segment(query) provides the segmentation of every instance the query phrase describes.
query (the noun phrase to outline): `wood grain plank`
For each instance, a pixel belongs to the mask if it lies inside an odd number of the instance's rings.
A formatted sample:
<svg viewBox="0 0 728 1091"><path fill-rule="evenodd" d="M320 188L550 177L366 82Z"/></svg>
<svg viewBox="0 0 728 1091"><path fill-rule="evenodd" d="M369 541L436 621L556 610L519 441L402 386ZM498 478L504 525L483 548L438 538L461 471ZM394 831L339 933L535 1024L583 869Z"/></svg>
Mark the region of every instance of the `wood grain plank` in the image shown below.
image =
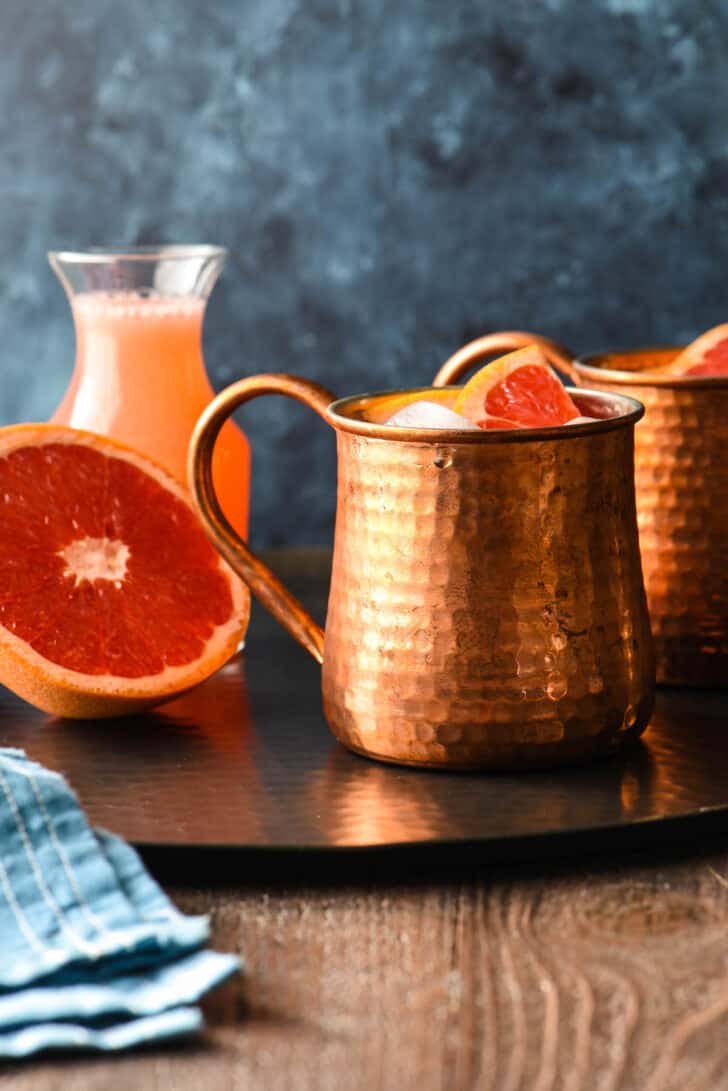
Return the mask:
<svg viewBox="0 0 728 1091"><path fill-rule="evenodd" d="M43 1060L27 1066L5 1066L1 1081L13 1091L120 1091L127 1088L224 1089L285 1091L497 1091L719 1091L728 1086L728 854L677 862L581 869L575 864L527 873L525 865L481 878L287 888L277 884L170 889L183 910L212 914L215 947L244 952L249 967L244 978L224 988L205 1004L211 1027L204 1042L114 1059Z"/></svg>

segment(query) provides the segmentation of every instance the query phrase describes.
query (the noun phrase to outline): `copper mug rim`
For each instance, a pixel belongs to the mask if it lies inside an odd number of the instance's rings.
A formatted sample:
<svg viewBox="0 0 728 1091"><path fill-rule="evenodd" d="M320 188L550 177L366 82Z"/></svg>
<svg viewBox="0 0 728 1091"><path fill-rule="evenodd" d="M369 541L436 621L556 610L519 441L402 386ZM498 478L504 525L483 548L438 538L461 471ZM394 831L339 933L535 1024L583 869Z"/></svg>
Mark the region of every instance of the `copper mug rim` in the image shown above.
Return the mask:
<svg viewBox="0 0 728 1091"><path fill-rule="evenodd" d="M618 411L592 421L567 426L561 425L545 427L483 430L472 430L429 428L410 428L358 419L348 414L366 409L367 402L383 397L405 393L425 393L439 387L426 386L419 388L396 389L365 394L352 395L335 400L328 406L327 416L333 428L370 438L409 443L480 444L517 443L564 439L600 433L637 422L643 417L645 409L641 402L629 395L593 390L583 387L568 388L577 405L584 400Z"/></svg>
<svg viewBox="0 0 728 1091"><path fill-rule="evenodd" d="M676 356L686 346L678 345L665 345L663 346L645 346L608 352L595 352L584 354L573 359L572 367L580 379L595 381L604 381L622 385L715 390L728 388L728 376L694 376L650 375L650 369L625 370L601 365L596 361L617 357L636 358L649 353L673 351Z"/></svg>

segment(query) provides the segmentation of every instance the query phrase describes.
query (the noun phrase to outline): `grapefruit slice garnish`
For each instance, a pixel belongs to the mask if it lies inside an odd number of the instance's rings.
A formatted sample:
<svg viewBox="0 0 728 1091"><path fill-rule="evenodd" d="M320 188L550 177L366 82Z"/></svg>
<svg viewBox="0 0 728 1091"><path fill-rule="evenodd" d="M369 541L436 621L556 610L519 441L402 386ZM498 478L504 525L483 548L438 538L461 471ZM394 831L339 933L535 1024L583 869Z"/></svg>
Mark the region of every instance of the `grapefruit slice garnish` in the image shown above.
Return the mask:
<svg viewBox="0 0 728 1091"><path fill-rule="evenodd" d="M707 331L690 344L669 364L659 369L659 374L665 375L705 377L728 377L728 324L721 324ZM658 369L651 369L651 374L658 374Z"/></svg>
<svg viewBox="0 0 728 1091"><path fill-rule="evenodd" d="M483 366L462 389L453 406L454 410L483 427L503 427L488 422L493 418L509 422L509 427L545 427L562 425L579 416L580 411L548 363L541 349L533 345L508 354Z"/></svg>
<svg viewBox="0 0 728 1091"><path fill-rule="evenodd" d="M211 546L180 484L147 458L106 438L55 425L20 425L0 429L0 682L36 706L52 714L84 718L121 715L174 696L204 680L231 658L244 634L249 614L249 593Z"/></svg>

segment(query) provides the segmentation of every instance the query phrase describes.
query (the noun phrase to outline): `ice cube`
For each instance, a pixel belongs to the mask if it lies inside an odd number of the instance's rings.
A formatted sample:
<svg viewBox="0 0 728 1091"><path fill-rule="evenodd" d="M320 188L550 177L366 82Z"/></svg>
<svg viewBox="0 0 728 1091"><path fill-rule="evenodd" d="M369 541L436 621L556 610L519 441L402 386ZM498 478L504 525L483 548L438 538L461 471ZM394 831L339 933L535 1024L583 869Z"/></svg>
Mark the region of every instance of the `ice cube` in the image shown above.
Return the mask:
<svg viewBox="0 0 728 1091"><path fill-rule="evenodd" d="M423 400L413 402L394 413L386 422L387 424L405 428L448 429L469 430L479 430L476 424L445 406L434 402Z"/></svg>

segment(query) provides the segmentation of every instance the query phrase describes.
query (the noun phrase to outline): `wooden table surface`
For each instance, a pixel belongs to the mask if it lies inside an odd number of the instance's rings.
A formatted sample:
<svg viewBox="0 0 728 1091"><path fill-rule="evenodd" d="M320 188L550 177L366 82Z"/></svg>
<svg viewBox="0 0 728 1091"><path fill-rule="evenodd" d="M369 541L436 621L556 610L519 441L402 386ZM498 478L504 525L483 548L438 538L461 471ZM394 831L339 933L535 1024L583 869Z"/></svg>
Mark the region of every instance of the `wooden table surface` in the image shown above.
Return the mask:
<svg viewBox="0 0 728 1091"><path fill-rule="evenodd" d="M206 876L203 885L191 885L157 858L151 864L180 908L212 914L214 947L243 953L248 971L205 1002L210 1028L199 1041L113 1058L46 1059L2 1068L2 1086L17 1091L172 1088L178 1091L326 1089L332 1091L459 1091L463 1089L562 1091L716 1091L728 1085L728 845L712 844L681 858L642 854L628 859L521 863L483 871L465 857L437 874L407 875L405 857L373 868L362 860L337 875L309 875L305 857L286 875L274 864L264 871L240 856L225 875Z"/></svg>

